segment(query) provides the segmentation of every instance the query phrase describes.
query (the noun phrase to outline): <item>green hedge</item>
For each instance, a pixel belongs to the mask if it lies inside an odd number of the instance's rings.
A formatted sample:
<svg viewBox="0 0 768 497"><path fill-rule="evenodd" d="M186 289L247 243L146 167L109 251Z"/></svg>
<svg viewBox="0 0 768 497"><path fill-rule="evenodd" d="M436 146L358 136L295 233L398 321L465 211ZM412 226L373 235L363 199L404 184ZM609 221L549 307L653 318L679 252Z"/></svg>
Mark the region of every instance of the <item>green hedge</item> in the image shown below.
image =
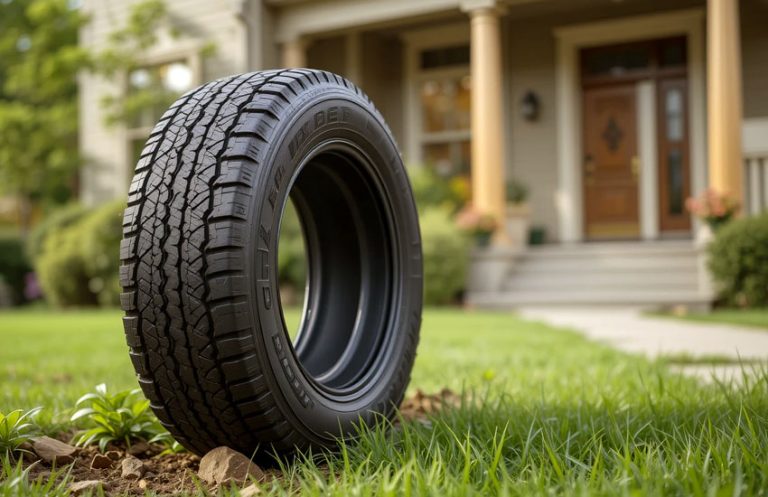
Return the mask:
<svg viewBox="0 0 768 497"><path fill-rule="evenodd" d="M0 237L0 280L7 285L11 293L12 304L24 303L25 299L24 291L26 282L26 275L33 270L25 254L23 242L19 236L11 235L4 235Z"/></svg>
<svg viewBox="0 0 768 497"><path fill-rule="evenodd" d="M741 307L768 307L768 213L760 216L735 220L718 230L715 238L709 247L709 265L721 299L724 303Z"/></svg>
<svg viewBox="0 0 768 497"><path fill-rule="evenodd" d="M37 260L44 251L44 245L45 241L52 233L67 227L77 222L89 212L85 206L78 204L69 204L64 206L59 207L34 227L27 238L26 247L26 251L28 256L31 261Z"/></svg>
<svg viewBox="0 0 768 497"><path fill-rule="evenodd" d="M278 252L278 272L281 285L291 286L296 292L302 292L305 284L307 267L305 247L299 219L293 205L290 201L286 207L281 222Z"/></svg>
<svg viewBox="0 0 768 497"><path fill-rule="evenodd" d="M119 250L122 228L122 214L125 204L123 200L110 203L80 215L60 216L57 223L51 222L40 241L38 247L39 253L35 261L37 272L44 295L51 304L62 307L73 306L111 306L119 304Z"/></svg>
<svg viewBox="0 0 768 497"><path fill-rule="evenodd" d="M420 217L422 240L424 275L424 301L426 305L439 305L457 302L465 286L468 267L468 259L470 247L470 242L466 235L459 231L454 222L450 213L445 209L432 207L425 210Z"/></svg>

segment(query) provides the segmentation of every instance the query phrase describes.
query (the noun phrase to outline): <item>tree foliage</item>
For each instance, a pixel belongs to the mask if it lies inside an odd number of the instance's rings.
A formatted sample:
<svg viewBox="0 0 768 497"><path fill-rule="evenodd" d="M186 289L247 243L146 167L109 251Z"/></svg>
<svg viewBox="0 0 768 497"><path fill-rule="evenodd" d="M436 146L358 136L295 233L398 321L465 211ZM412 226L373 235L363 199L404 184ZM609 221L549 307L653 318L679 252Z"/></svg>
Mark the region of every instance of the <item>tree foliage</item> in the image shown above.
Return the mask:
<svg viewBox="0 0 768 497"><path fill-rule="evenodd" d="M77 73L89 64L89 56L77 43L79 29L86 20L67 0L0 0L0 194L17 194L25 207L36 201L62 202L70 196L76 169L80 163L77 136ZM22 225L26 224L29 219L22 219Z"/></svg>

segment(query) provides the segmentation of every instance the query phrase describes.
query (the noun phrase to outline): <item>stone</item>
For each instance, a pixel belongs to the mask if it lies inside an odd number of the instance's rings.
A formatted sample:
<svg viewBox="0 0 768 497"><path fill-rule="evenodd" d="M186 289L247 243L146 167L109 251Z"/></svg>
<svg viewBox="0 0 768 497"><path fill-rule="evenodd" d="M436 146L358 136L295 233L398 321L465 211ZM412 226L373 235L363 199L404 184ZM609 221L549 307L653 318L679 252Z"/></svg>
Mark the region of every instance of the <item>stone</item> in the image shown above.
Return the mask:
<svg viewBox="0 0 768 497"><path fill-rule="evenodd" d="M137 458L132 456L128 456L121 462L122 468L122 477L126 479L134 479L139 480L144 474L146 469L143 462Z"/></svg>
<svg viewBox="0 0 768 497"><path fill-rule="evenodd" d="M87 480L85 481L75 482L69 485L69 490L73 496L77 496L86 493L92 493L94 494L104 487L104 483L100 480Z"/></svg>
<svg viewBox="0 0 768 497"><path fill-rule="evenodd" d="M262 480L265 476L262 470L244 455L228 447L222 446L210 451L201 459L198 474L200 478L210 484L223 484L231 482L244 483L249 477Z"/></svg>
<svg viewBox="0 0 768 497"><path fill-rule="evenodd" d="M138 486L141 490L145 490L148 486L148 484L147 480L143 479L142 479L138 481Z"/></svg>
<svg viewBox="0 0 768 497"><path fill-rule="evenodd" d="M261 492L260 488L255 484L252 484L247 487L243 488L239 493L240 497L253 497L259 495Z"/></svg>
<svg viewBox="0 0 768 497"><path fill-rule="evenodd" d="M43 460L48 463L65 464L73 463L77 448L52 438L45 436L32 439L32 446L35 453Z"/></svg>
<svg viewBox="0 0 768 497"><path fill-rule="evenodd" d="M90 469L102 469L111 468L113 461L108 455L102 454L96 454L93 458L90 465Z"/></svg>
<svg viewBox="0 0 768 497"><path fill-rule="evenodd" d="M106 451L106 456L110 458L111 460L116 461L120 459L122 457L120 452L116 450L111 450L107 452Z"/></svg>
<svg viewBox="0 0 768 497"><path fill-rule="evenodd" d="M139 441L128 448L127 453L132 456L137 456L144 455L148 451L149 451L151 447L148 443L143 441Z"/></svg>

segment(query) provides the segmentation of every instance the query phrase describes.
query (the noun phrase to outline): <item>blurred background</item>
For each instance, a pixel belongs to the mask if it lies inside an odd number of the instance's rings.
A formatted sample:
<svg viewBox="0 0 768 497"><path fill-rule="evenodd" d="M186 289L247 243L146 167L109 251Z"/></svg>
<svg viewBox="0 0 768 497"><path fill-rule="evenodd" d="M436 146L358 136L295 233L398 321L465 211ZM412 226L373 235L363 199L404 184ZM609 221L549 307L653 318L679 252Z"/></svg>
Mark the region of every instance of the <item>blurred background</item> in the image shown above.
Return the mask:
<svg viewBox="0 0 768 497"><path fill-rule="evenodd" d="M187 90L222 75L274 67L313 67L342 74L363 88L383 113L400 145L413 180L425 236L427 301L507 309L532 304L627 304L666 308L705 310L718 301L740 306L766 306L766 281L746 283L734 276L746 261L734 260L711 269L704 249L718 229L733 217L760 214L768 203L768 4L765 0L433 0L426 2L359 0L91 0L0 0L0 307L41 300L57 306L117 305L117 251L120 235L119 215L138 155L151 128L167 106ZM281 262L284 299L295 300L303 285L303 245L295 219L284 229Z"/></svg>

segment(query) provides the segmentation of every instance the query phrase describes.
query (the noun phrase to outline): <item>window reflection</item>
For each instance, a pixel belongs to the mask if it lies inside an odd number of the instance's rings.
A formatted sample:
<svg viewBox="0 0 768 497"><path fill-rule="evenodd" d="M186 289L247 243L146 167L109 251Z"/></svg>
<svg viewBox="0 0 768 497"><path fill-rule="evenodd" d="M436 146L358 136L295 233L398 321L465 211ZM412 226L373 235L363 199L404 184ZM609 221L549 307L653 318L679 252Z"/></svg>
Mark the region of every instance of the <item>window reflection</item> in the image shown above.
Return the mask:
<svg viewBox="0 0 768 497"><path fill-rule="evenodd" d="M470 93L471 87L469 75L457 78L431 79L424 81L421 86L421 97L423 113L423 131L428 133L446 131L468 130L470 126Z"/></svg>

